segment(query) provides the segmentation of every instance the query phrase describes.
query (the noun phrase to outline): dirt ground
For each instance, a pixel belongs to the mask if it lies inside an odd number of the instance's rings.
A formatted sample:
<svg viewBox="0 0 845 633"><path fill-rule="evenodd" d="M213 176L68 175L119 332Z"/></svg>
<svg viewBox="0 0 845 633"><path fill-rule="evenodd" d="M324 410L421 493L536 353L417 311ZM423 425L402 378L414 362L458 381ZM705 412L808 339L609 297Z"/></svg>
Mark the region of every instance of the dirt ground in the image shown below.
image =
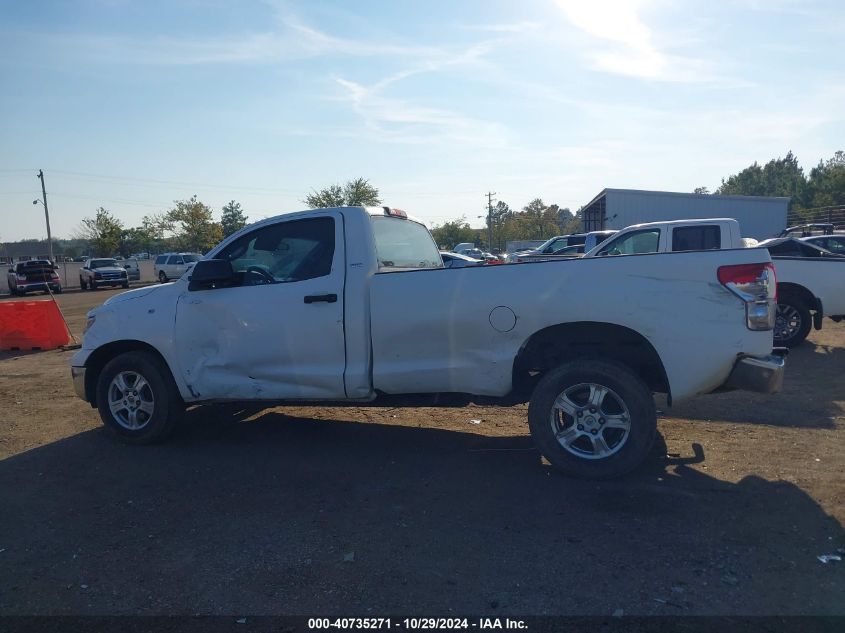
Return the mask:
<svg viewBox="0 0 845 633"><path fill-rule="evenodd" d="M0 614L446 614L666 614L845 614L845 563L821 563L816 557L845 547L845 442L845 325L828 321L789 357L785 391L772 397L739 393L706 396L670 409L660 399L659 444L645 467L623 480L599 483L564 479L541 462L528 435L525 407L407 408L373 407L191 408L172 442L155 447L126 447L102 429L96 412L73 395L68 368L69 352L0 353ZM117 291L67 292L58 299L74 332L79 336L87 310Z"/></svg>

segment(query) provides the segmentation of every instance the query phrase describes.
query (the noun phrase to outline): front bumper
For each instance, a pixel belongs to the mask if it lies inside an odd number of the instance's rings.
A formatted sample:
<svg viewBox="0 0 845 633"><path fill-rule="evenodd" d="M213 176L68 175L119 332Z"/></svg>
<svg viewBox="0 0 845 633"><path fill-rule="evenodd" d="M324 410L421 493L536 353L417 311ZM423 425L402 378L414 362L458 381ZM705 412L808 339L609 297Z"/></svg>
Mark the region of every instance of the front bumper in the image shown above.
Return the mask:
<svg viewBox="0 0 845 633"><path fill-rule="evenodd" d="M766 393L775 393L781 390L784 377L786 349L774 349L773 354L764 357L748 356L741 356L737 361L726 382L723 387L727 389L738 389Z"/></svg>
<svg viewBox="0 0 845 633"><path fill-rule="evenodd" d="M86 395L85 380L86 367L73 367L72 365L71 369L74 391L78 397L86 401L88 400Z"/></svg>
<svg viewBox="0 0 845 633"><path fill-rule="evenodd" d="M60 282L18 282L16 287L20 291L28 292L37 291L47 291L48 287L54 292L62 290Z"/></svg>
<svg viewBox="0 0 845 633"><path fill-rule="evenodd" d="M100 287L105 286L116 286L125 284L129 281L127 277L121 277L123 278L101 279L93 279L92 283L93 283Z"/></svg>

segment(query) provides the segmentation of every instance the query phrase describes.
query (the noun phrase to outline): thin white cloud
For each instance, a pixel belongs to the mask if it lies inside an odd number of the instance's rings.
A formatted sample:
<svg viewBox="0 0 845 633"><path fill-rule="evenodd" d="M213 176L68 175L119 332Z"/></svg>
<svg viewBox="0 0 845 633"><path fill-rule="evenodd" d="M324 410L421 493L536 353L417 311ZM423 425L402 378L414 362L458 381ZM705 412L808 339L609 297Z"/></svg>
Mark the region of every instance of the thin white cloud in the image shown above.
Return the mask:
<svg viewBox="0 0 845 633"><path fill-rule="evenodd" d="M585 53L598 71L651 80L690 83L733 84L704 57L690 57L673 53L656 43L671 41L665 34L656 34L643 17L654 4L654 0L557 0L557 4L572 25L588 36L588 44L585 49Z"/></svg>
<svg viewBox="0 0 845 633"><path fill-rule="evenodd" d="M519 21L521 22L490 24L462 24L457 27L463 30L476 31L495 33L500 33L519 34L539 30L542 26L541 22L529 21Z"/></svg>
<svg viewBox="0 0 845 633"><path fill-rule="evenodd" d="M217 64L260 64L281 63L323 56L449 59L453 53L434 46L409 45L404 43L394 43L386 39L357 39L334 36L307 25L291 13L280 10L266 31L226 35L194 37L108 35L93 33L8 32L2 34L6 43L19 38L21 45L30 50L51 52L53 57L61 60L82 57L96 62L171 66Z"/></svg>
<svg viewBox="0 0 845 633"><path fill-rule="evenodd" d="M349 102L365 127L367 140L393 143L412 144L464 143L477 147L504 147L507 143L507 130L500 124L465 116L449 110L416 104L406 99L388 97L381 94L385 81L380 82L370 87L342 78L335 78L336 83L345 90L344 100ZM352 135L362 133L352 131Z"/></svg>

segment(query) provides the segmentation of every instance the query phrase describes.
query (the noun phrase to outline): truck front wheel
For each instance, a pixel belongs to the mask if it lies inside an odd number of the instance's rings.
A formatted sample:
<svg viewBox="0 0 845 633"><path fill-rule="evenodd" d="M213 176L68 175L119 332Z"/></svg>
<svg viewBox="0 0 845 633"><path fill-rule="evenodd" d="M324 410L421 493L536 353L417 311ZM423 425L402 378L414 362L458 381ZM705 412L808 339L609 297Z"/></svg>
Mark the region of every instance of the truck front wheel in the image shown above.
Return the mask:
<svg viewBox="0 0 845 633"><path fill-rule="evenodd" d="M801 299L785 292L779 296L774 331L774 344L793 348L803 342L809 334L812 323L812 319L809 309Z"/></svg>
<svg viewBox="0 0 845 633"><path fill-rule="evenodd" d="M639 466L650 452L656 435L656 411L651 391L643 381L625 365L613 361L587 360L567 363L548 372L537 385L529 403L529 428L538 450L556 468L565 474L579 478L606 479L620 476Z"/></svg>
<svg viewBox="0 0 845 633"><path fill-rule="evenodd" d="M183 405L173 378L160 359L149 353L141 351L133 351L118 355L106 364L98 378L96 396L98 409L104 424L124 442L135 444L149 444L163 440L172 432L182 411Z"/></svg>

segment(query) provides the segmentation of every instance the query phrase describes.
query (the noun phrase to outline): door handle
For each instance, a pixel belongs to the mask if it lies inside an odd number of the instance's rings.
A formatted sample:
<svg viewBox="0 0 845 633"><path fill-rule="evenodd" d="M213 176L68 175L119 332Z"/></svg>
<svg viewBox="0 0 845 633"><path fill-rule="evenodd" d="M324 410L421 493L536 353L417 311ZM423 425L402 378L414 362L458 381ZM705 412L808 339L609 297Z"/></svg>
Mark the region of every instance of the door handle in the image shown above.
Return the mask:
<svg viewBox="0 0 845 633"><path fill-rule="evenodd" d="M322 302L333 303L337 302L337 294L325 294L321 295L309 295L304 297L304 303L309 304L318 302Z"/></svg>

